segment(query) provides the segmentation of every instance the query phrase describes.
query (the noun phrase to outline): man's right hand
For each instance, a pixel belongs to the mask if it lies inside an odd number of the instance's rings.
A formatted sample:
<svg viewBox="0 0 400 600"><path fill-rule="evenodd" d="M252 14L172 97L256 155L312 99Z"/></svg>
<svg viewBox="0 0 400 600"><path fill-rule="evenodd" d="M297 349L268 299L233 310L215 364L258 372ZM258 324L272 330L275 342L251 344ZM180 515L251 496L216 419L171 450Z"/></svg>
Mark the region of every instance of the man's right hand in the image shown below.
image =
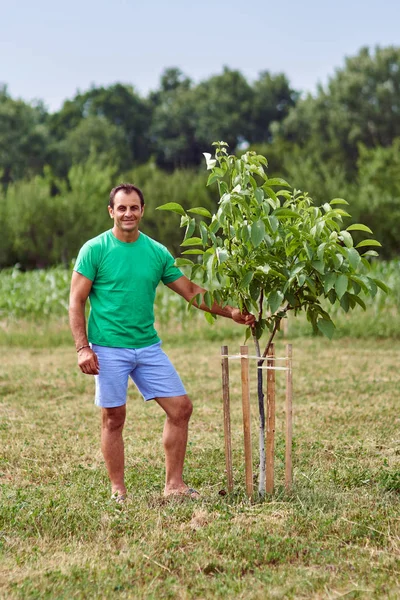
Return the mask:
<svg viewBox="0 0 400 600"><path fill-rule="evenodd" d="M97 375L99 372L99 363L98 358L94 351L89 347L81 350L78 354L78 365L81 370L84 374L93 375Z"/></svg>

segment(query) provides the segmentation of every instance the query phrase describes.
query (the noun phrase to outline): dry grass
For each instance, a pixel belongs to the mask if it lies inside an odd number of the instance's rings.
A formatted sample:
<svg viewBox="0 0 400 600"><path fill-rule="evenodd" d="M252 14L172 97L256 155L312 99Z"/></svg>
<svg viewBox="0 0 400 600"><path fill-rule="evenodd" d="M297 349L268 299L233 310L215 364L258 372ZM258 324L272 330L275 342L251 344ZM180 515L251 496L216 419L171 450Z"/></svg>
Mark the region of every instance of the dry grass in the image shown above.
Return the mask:
<svg viewBox="0 0 400 600"><path fill-rule="evenodd" d="M197 343L165 344L165 348L179 370L194 402L186 467L186 481L202 491L201 502L163 500L163 460L161 440L163 416L155 403L144 404L132 386L129 391L127 424L125 432L130 503L120 511L109 502L108 485L99 448L99 413L93 405L93 380L78 373L72 345L41 349L17 347L1 348L0 383L1 482L0 537L1 560L0 593L4 598L235 598L252 599L279 598L397 598L399 594L399 498L400 486L399 383L400 342L340 339L331 343L317 337L294 341L294 491L288 496L283 489L283 430L284 377L277 374L278 428L276 462L276 491L273 498L248 502L244 493L243 448L238 364L231 363L231 381L235 492L222 497L217 493L225 486L219 356L221 342L199 339ZM254 467L257 471L257 407L253 394ZM230 340L230 350L236 354L241 340ZM284 340L278 341L277 355L284 355Z"/></svg>

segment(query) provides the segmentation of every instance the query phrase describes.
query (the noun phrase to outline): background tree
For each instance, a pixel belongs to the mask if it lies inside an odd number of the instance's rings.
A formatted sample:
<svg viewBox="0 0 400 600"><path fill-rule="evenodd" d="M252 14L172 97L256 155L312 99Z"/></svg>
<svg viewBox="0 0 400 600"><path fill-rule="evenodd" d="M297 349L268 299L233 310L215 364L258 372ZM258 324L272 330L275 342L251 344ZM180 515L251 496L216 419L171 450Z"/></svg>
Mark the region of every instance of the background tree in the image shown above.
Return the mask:
<svg viewBox="0 0 400 600"><path fill-rule="evenodd" d="M52 164L57 170L59 175L66 176L69 168L74 161L86 161L88 154L87 148L94 147L100 155L110 152L110 162L118 155L117 165L121 170L129 168L134 164L141 164L149 159L151 152L151 146L149 136L149 129L151 117L151 107L149 102L138 95L131 86L118 84L107 87L93 87L85 93L80 93L72 100L66 101L60 111L50 116L49 123L51 134L57 143L53 146L54 160ZM84 149L80 153L76 143L82 135L87 138L84 142ZM103 138L106 144L100 152L98 147ZM114 144L120 148L113 148Z"/></svg>
<svg viewBox="0 0 400 600"><path fill-rule="evenodd" d="M183 84L168 86L157 95L157 104L155 105L150 130L150 136L155 158L157 165L169 170L185 167L192 167L199 164L201 153L201 149L196 138L196 111L194 93L186 79Z"/></svg>
<svg viewBox="0 0 400 600"><path fill-rule="evenodd" d="M65 139L60 143L59 148L66 160L69 167L75 164L85 163L91 154L95 154L100 165L112 164L117 172L122 172L130 168L133 163L133 159L129 145L122 127L114 125L105 117L93 116L89 116L79 122L80 123L66 135Z"/></svg>
<svg viewBox="0 0 400 600"><path fill-rule="evenodd" d="M272 123L279 123L288 115L290 108L295 106L299 98L299 92L292 89L287 78L284 74L271 75L267 70L259 74L259 77L252 86L253 90L253 97L251 102L250 117L249 122L250 126L247 138L251 144L257 144L270 142L272 138L272 134L271 127Z"/></svg>
<svg viewBox="0 0 400 600"><path fill-rule="evenodd" d="M349 173L354 173L358 156L358 146L361 142L367 147L390 146L395 138L400 135L400 47L391 46L384 48L377 47L374 52L365 47L361 49L357 56L346 58L344 69L338 69L325 90L321 85L315 98L309 95L292 109L279 130L284 137L317 154L324 160L345 165Z"/></svg>
<svg viewBox="0 0 400 600"><path fill-rule="evenodd" d="M48 159L49 131L47 125L47 114L42 104L31 105L19 100L14 100L8 94L4 87L0 92L0 180L5 184L15 180L34 175L41 172Z"/></svg>
<svg viewBox="0 0 400 600"><path fill-rule="evenodd" d="M249 124L251 116L251 110L253 98L253 92L251 86L239 71L224 67L222 74L213 76L196 86L195 93L196 121L196 138L203 151L211 149L211 143L213 139L225 139L234 150L242 142L248 140L250 132Z"/></svg>

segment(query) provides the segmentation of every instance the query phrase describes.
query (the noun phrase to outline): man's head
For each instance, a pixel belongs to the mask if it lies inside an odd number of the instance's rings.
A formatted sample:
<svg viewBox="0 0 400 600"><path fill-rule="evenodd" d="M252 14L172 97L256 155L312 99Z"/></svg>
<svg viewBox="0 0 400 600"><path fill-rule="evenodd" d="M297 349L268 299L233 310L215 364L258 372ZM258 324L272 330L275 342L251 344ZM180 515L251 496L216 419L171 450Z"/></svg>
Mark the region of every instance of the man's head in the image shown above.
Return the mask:
<svg viewBox="0 0 400 600"><path fill-rule="evenodd" d="M126 194L131 194L129 193L135 192L139 196L142 209L144 206L144 198L143 193L138 187L133 184L127 183L122 183L111 190L109 198L109 206L114 209L114 203L115 197L118 192L122 192Z"/></svg>
<svg viewBox="0 0 400 600"><path fill-rule="evenodd" d="M111 190L108 209L110 216L114 221L113 234L122 241L135 241L139 235L139 227L144 211L144 200L142 191L132 184L121 184Z"/></svg>

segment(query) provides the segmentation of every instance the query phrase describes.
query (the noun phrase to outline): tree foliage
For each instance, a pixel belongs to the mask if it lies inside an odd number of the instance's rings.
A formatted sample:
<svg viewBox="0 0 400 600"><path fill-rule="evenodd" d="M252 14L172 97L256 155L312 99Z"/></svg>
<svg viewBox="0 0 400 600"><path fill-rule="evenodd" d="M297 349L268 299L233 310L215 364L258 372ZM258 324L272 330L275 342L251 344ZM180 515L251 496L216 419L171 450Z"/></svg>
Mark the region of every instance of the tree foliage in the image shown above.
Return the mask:
<svg viewBox="0 0 400 600"><path fill-rule="evenodd" d="M46 258L38 242L26 241L32 252L28 255L12 236L22 232L29 236L26 216L21 218L21 227L14 220L10 203L25 204L18 195L27 194L26 215L32 213L36 228L45 238L52 235L47 229L47 213L42 226L34 217L38 202L55 220L55 231L60 230L57 219L58 207L68 198L64 210L67 217L75 210L76 194L72 193L70 172L82 173L90 194L95 185L89 178L112 173L109 179L110 188L121 181L132 180L146 188L146 228L175 252L179 251L175 230L177 222L173 214L164 213L165 222L158 223L154 212L155 204L162 202L177 202L188 207L203 205L213 212L217 210L218 195L215 189L205 191L200 166L203 152L211 151L212 139L226 139L235 155L250 150L268 157L271 171L308 191L317 208L322 206L335 196L350 198L353 223L362 222L369 226L383 245L382 254L386 259L399 255L400 199L399 139L400 135L400 47L363 49L332 76L327 86L301 100L284 75L263 71L254 82L247 80L239 71L228 68L196 84L178 68L168 68L162 73L158 87L143 98L132 86L117 83L104 88L94 86L65 102L59 111L49 115L42 103L28 103L11 98L4 86L0 90L0 210L2 229L0 265L54 263L59 243L54 240ZM108 192L98 202L97 209L102 211ZM361 232L354 232L355 243L362 240ZM83 228L78 238L84 239L87 231L79 218ZM76 243L62 253L73 254Z"/></svg>
<svg viewBox="0 0 400 600"><path fill-rule="evenodd" d="M211 307L215 299L219 303L231 303L257 315L255 332L258 339L267 328L271 333L270 341L289 310L296 313L304 310L311 325L330 338L334 332L334 324L328 311L322 305L322 300L327 299L331 304L340 303L341 308L347 312L359 305L366 308L360 294L376 295L377 287L386 288L384 283L370 276L368 257L378 255L374 249L381 244L371 237L372 232L369 227L359 223L345 227L344 220L350 216L346 209L348 201L337 197L317 208L307 193L293 188L283 179L268 176L266 172L267 159L250 151L238 158L228 154L225 142L217 142L215 157L205 154L209 171L208 185L218 183L219 195L218 210L213 215L203 207L186 210L178 203L168 203L158 208L180 214L185 233L182 244L184 257L177 260L178 266L189 266L191 278L199 278L208 290L204 300ZM362 231L367 237L355 246L352 231Z"/></svg>
<svg viewBox="0 0 400 600"><path fill-rule="evenodd" d="M390 146L395 138L400 136L400 47L377 48L373 51L366 47L361 49L358 55L346 59L344 68L337 70L335 75L330 79L326 90L320 85L316 97L310 95L296 104L280 127L275 127L275 132L307 149L320 154L324 160L344 165L350 172L354 172L358 155L358 147L360 143L367 147Z"/></svg>
<svg viewBox="0 0 400 600"><path fill-rule="evenodd" d="M46 125L46 114L41 104L32 106L21 101L12 99L4 88L0 93L0 180L6 184L12 181L41 172L48 159L49 141L49 135Z"/></svg>

